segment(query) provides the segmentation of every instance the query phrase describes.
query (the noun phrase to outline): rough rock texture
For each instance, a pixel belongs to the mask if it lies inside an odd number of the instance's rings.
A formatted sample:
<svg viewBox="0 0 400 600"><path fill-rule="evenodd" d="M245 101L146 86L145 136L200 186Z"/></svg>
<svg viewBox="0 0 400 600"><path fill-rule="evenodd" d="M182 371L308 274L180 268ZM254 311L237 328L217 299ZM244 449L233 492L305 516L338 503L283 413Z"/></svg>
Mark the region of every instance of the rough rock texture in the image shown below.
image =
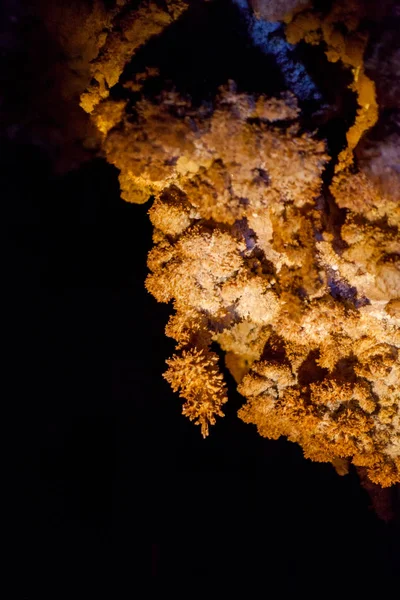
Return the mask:
<svg viewBox="0 0 400 600"><path fill-rule="evenodd" d="M129 0L63 0L28 2L20 0L5 0L0 7L0 56L1 70L0 113L1 135L16 143L28 143L36 146L45 153L57 171L69 171L98 152L100 135L86 113L102 98L107 97L109 87L116 84L125 65L137 48L168 25L186 9L187 3L170 1L160 4L144 1L140 3Z"/></svg>
<svg viewBox="0 0 400 600"><path fill-rule="evenodd" d="M126 63L130 60L137 49L153 36L160 33L163 29L169 25L185 11L188 4L180 0L167 0L162 4L145 0L130 10L130 3L124 0L119 4L123 5L127 4L127 10L118 13L118 20L110 29L110 33L104 36L104 43L98 57L91 62L90 69L93 78L93 82L81 97L81 105L85 111L90 113L101 100L107 98L109 94L109 88L113 86L118 82Z"/></svg>
<svg viewBox="0 0 400 600"><path fill-rule="evenodd" d="M228 398L212 343L224 350L227 365L247 401L238 413L245 422L256 424L260 434L274 439L282 435L302 446L308 459L333 463L339 473L345 473L350 462L364 469L371 481L387 487L400 480L400 235L400 208L397 131L376 140L366 138L366 132L383 125L377 114L382 95L391 108L394 101L385 90L387 77L398 69L395 49L376 89L373 77L380 46L370 47L369 3L337 1L324 12L290 1L291 16L286 9L262 11L263 2L257 3L255 16L240 2L254 45L261 47L262 34L269 39L264 48L282 67L285 92L273 96L241 90L229 79L211 100L196 102L167 82L160 92L147 95L140 81L157 81L157 70L151 69L123 84L134 93L131 98L111 92L130 54L156 31L149 26L135 27L149 16L156 29L164 27L183 10L181 5L156 18L139 7L136 19L129 17L124 41L119 32L107 42L93 69L97 83L81 97L102 137L102 146L109 161L119 169L122 198L139 204L155 197L149 215L154 227L154 247L147 258L150 273L145 286L161 302L173 302L174 310L165 332L177 342L177 354L169 360L166 378L185 400L183 412L207 433ZM322 48L328 70L335 63L343 74L343 91L353 94L357 110L348 120L339 151L314 128L306 127L307 102L321 101L321 111L329 112L302 64L296 67L296 47ZM287 41L282 40L283 25L269 24L265 19L285 19ZM363 61L366 47L369 53L368 73Z"/></svg>

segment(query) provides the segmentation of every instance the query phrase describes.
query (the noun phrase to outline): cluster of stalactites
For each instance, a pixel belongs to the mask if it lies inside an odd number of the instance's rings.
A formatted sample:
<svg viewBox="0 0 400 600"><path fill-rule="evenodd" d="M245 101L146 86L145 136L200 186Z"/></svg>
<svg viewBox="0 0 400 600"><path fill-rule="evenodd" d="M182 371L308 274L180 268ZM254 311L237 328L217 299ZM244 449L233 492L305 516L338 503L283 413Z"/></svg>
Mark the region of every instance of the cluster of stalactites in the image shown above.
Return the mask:
<svg viewBox="0 0 400 600"><path fill-rule="evenodd" d="M168 361L167 381L185 400L183 413L200 425L204 437L227 401L226 390L211 343L218 343L225 355L226 364L248 401L238 413L243 420L256 425L260 434L274 439L282 435L300 444L309 459L332 462L342 473L349 462L366 468L371 479L384 486L400 480L400 366L399 359L400 337L400 206L398 196L382 193L365 172L349 172L353 148L364 131L377 118L374 91L362 69L362 54L366 40L357 34L357 22L349 28L351 44L338 36L334 24L340 19L337 12L325 20L301 13L289 25L288 36L293 42L302 37L311 43L326 41L330 60L342 60L344 66L353 68L353 86L361 108L347 136L348 146L338 158L336 173L330 186L336 206L348 209L344 222L328 212L328 199L322 195L322 173L329 158L323 141L299 129L297 100L289 93L277 99L238 93L232 81L222 89L212 105L196 106L171 89L152 100L142 98L135 106L135 119L128 118L125 102L105 99L92 109L92 117L103 136L103 147L109 162L119 167L122 198L130 202L144 202L152 195L155 199L149 213L154 229L154 248L149 252L147 288L159 302L173 302L174 310L165 332L177 342L177 354Z"/></svg>
<svg viewBox="0 0 400 600"><path fill-rule="evenodd" d="M385 486L398 480L399 434L399 273L395 258L399 251L397 206L381 196L364 174L345 177L334 189L338 205L348 207L347 219L340 225L327 221L320 193L322 171L329 158L321 141L299 132L297 125L298 109L292 96L271 99L236 93L232 84L221 90L213 109L194 109L189 100L168 91L155 102L143 100L136 105L137 119L109 131L104 144L110 161L120 167L123 192L130 200L156 195L149 213L154 227L154 249L149 253L147 288L160 302L173 302L175 310L165 332L177 341L177 353L168 363L166 378L185 400L183 413L200 425L204 436L227 400L226 391L211 344L216 341L225 353L226 363L248 401L238 414L244 421L256 424L261 435L275 438L283 435L301 444L307 457L320 461L330 461L344 472L346 460L367 468L371 479ZM122 114L122 105L113 107Z"/></svg>

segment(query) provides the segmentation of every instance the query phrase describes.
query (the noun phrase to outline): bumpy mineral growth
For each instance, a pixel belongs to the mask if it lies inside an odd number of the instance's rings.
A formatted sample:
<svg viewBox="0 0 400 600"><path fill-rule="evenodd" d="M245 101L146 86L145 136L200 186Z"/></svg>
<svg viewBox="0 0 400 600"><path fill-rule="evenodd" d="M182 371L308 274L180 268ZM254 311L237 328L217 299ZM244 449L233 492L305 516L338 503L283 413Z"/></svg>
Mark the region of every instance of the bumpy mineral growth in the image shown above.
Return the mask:
<svg viewBox="0 0 400 600"><path fill-rule="evenodd" d="M378 117L373 82L364 74L363 55L366 39L354 14L339 3L326 15L303 11L288 19L288 42L324 43L329 61L341 61L352 74L351 85L360 108L347 132L347 145L338 156L330 156L324 139L302 128L297 98L289 91L276 97L239 92L232 80L223 85L212 102L196 103L170 87L151 99L140 93L134 104L102 94L91 100L84 96L83 102L102 135L106 158L120 170L121 195L126 201L140 203L155 197L149 213L154 229L154 248L149 252L147 288L159 302L173 302L174 310L165 333L177 341L177 354L168 361L167 380L185 401L183 413L200 426L204 437L227 401L226 387L211 345L216 342L225 353L227 366L247 401L239 411L240 418L257 426L260 435L275 439L283 435L302 446L305 456L316 461L331 462L343 473L348 462L366 468L370 479L384 487L400 481L400 260L400 201L397 173L389 190L379 185L367 168L357 168L353 162L353 149ZM118 45L112 48L113 61L119 65L126 61L127 46L118 54ZM324 175L327 165L334 162L330 178Z"/></svg>

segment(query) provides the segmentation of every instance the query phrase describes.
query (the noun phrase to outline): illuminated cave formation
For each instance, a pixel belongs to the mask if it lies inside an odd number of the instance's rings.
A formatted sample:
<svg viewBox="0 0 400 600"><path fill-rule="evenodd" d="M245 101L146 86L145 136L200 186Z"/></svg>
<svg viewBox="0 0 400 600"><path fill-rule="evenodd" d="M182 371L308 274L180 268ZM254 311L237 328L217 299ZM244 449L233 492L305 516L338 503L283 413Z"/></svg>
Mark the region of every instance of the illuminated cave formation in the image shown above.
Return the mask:
<svg viewBox="0 0 400 600"><path fill-rule="evenodd" d="M92 81L80 100L100 133L106 159L118 168L121 194L127 202L142 203L154 198L149 214L154 230L154 248L149 252L146 288L160 302L172 302L174 310L165 332L176 341L176 353L169 361L165 378L184 400L183 413L200 426L205 437L229 398L212 344L217 343L225 355L225 362L246 401L238 417L257 426L260 435L275 439L282 436L301 445L308 459L333 463L340 474L346 472L349 462L365 469L370 479L384 487L400 481L400 259L399 169L388 167L391 186L384 185L376 167L377 153L368 156L367 134L378 122L379 91L365 70L364 57L368 42L368 16L363 2L333 1L326 9L303 2L272 3L236 1L224 4L242 25L243 49L232 49L231 62L216 75L220 59L206 84L202 84L212 52L197 48L197 59L206 51L205 65L196 80L196 61L193 65L192 87L183 85L164 69L162 39L178 39L182 20L207 23L215 15L214 2L141 3L124 17L122 25L107 35L99 55L91 64ZM254 63L243 69L234 64L237 54L250 46L249 57L267 69L257 73ZM331 77L344 106L328 97L327 81ZM335 132L329 122L341 123L342 132ZM367 151L356 154L363 143Z"/></svg>

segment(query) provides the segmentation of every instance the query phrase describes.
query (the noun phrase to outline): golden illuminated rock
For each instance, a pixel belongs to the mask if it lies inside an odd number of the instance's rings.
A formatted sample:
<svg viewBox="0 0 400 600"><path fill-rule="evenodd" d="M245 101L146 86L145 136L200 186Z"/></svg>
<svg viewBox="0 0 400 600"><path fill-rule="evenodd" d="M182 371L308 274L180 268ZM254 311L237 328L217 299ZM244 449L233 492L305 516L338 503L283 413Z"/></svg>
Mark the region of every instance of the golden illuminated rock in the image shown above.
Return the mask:
<svg viewBox="0 0 400 600"><path fill-rule="evenodd" d="M94 81L81 96L81 106L87 112L91 114L100 101L108 97L110 88L118 82L125 66L137 49L153 36L158 34L184 12L188 5L182 0L166 0L162 5L150 0L143 0L135 10L127 12L116 8L117 23L105 35L101 51L91 64L90 69ZM123 6L127 3L123 0L119 4Z"/></svg>
<svg viewBox="0 0 400 600"><path fill-rule="evenodd" d="M285 30L290 42L324 43L329 62L341 61L343 69L352 70L352 88L360 108L347 133L347 146L335 157L330 157L324 140L302 128L297 100L289 91L279 97L238 92L233 81L226 82L211 103L196 104L170 86L151 99L142 94L136 102L132 119L126 102L110 98L107 89L115 83L129 55L154 32L150 26L137 33L132 21L125 41L114 41L98 63L107 91L83 97L102 136L105 155L120 171L121 196L128 202L141 203L155 197L148 214L154 227L154 248L149 252L147 288L159 302L173 302L174 311L165 332L177 342L177 354L168 361L167 381L186 401L182 412L199 425L205 437L227 399L225 387L211 343L217 343L225 354L227 365L247 401L238 413L245 422L255 424L261 435L276 439L282 435L301 445L307 458L333 464L339 473L347 473L349 463L365 468L371 480L385 487L400 480L400 235L400 209L398 189L386 190L364 169L354 167L352 154L361 137L376 122L378 114L374 83L364 74L363 57L367 37L359 30L360 6L337 2L326 16L299 8ZM324 169L333 158L336 162L329 181L323 181ZM154 20L155 29L164 26L172 13ZM346 33L338 24L346 24Z"/></svg>
<svg viewBox="0 0 400 600"><path fill-rule="evenodd" d="M348 146L340 153L335 169L338 173L351 165L353 161L353 151L364 133L376 123L378 116L378 107L376 99L374 82L365 74L363 58L368 36L358 28L363 15L363 4L358 0L337 0L327 15L322 16L310 10L295 14L294 18L289 23L286 31L288 41L295 44L304 39L307 42L313 45L324 43L326 47L325 53L329 61L334 62L340 61L353 72L352 82L350 88L356 92L359 107L355 121L346 134ZM347 34L343 33L341 27L345 23Z"/></svg>

